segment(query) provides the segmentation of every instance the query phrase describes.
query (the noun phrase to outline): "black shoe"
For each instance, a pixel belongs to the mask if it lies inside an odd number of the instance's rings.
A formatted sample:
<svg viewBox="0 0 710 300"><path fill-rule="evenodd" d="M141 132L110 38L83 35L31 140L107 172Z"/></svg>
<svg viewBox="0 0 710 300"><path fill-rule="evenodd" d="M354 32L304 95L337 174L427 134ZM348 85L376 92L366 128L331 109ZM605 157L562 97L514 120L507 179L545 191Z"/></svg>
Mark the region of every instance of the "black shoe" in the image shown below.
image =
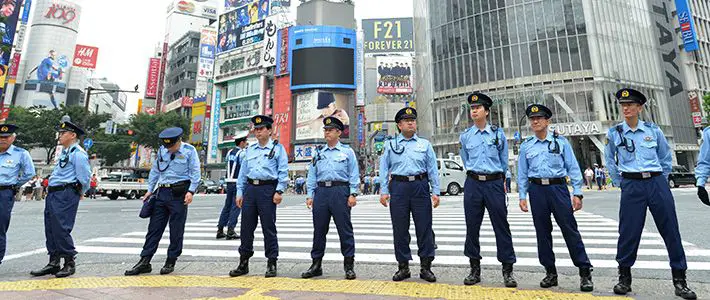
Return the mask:
<svg viewBox="0 0 710 300"><path fill-rule="evenodd" d="M229 274L230 277L235 277L248 274L249 272L249 260L250 256L241 256L240 258L240 262L237 268L230 271Z"/></svg>
<svg viewBox="0 0 710 300"><path fill-rule="evenodd" d="M267 262L267 270L265 274L265 276L266 278L275 277L277 276L277 259L275 258L269 258Z"/></svg>
<svg viewBox="0 0 710 300"><path fill-rule="evenodd" d="M145 256L147 257L141 257L140 261L131 269L130 270L126 270L124 274L126 276L132 276L152 272L152 267L150 263L151 259L152 258Z"/></svg>
<svg viewBox="0 0 710 300"><path fill-rule="evenodd" d="M473 285L480 282L481 281L480 274L481 270L480 269L480 260L471 258L469 260L471 269L469 275L464 279L463 283L466 285Z"/></svg>
<svg viewBox="0 0 710 300"><path fill-rule="evenodd" d="M240 237L241 236L237 235L233 228L228 228L228 230L226 236L226 240L228 240L239 239Z"/></svg>
<svg viewBox="0 0 710 300"><path fill-rule="evenodd" d="M580 281L580 290L584 292L589 292L593 291L594 287L591 274L592 269L589 267L580 267L579 269Z"/></svg>
<svg viewBox="0 0 710 300"><path fill-rule="evenodd" d="M513 268L513 264L511 263L503 263L502 268L502 277L503 275L504 285L507 287L517 287L517 282L515 278L514 279Z"/></svg>
<svg viewBox="0 0 710 300"><path fill-rule="evenodd" d="M405 279L411 278L411 274L409 269L409 265L408 261L405 262L399 262L398 266L398 270L394 275L392 279L394 281L401 281Z"/></svg>
<svg viewBox="0 0 710 300"><path fill-rule="evenodd" d="M218 228L216 236L216 240L217 239L225 238L226 236L223 231L223 228Z"/></svg>
<svg viewBox="0 0 710 300"><path fill-rule="evenodd" d="M345 279L350 280L356 279L356 274L354 270L354 257L345 257L344 259L344 263Z"/></svg>
<svg viewBox="0 0 710 300"><path fill-rule="evenodd" d="M65 256L64 259L64 265L62 269L57 272L56 272L55 276L58 278L62 278L70 276L74 274L75 274L75 262L73 257L71 256Z"/></svg>
<svg viewBox="0 0 710 300"><path fill-rule="evenodd" d="M540 285L543 288L548 288L554 286L558 286L558 277L555 265L551 267L545 267L546 271L546 277L545 277L541 280Z"/></svg>
<svg viewBox="0 0 710 300"><path fill-rule="evenodd" d="M631 271L630 267L619 267L618 270L619 278L619 282L614 286L613 290L615 294L621 295L625 295L632 291L631 285L632 281Z"/></svg>
<svg viewBox="0 0 710 300"><path fill-rule="evenodd" d="M305 272L301 274L301 277L305 279L314 277L318 276L322 276L322 268L321 266L322 262L322 258L315 258L312 260L312 264L309 269Z"/></svg>
<svg viewBox="0 0 710 300"><path fill-rule="evenodd" d="M163 267L161 268L160 273L162 275L173 273L177 258L167 258L165 263Z"/></svg>
<svg viewBox="0 0 710 300"><path fill-rule="evenodd" d="M60 269L60 257L58 256L50 256L48 264L46 266L39 270L35 270L30 272L31 275L36 276L43 276L51 274L53 275L57 273Z"/></svg>
<svg viewBox="0 0 710 300"><path fill-rule="evenodd" d="M436 277L432 271L431 270L431 264L434 259L434 257L421 257L420 260L420 278L428 282L436 282Z"/></svg>
<svg viewBox="0 0 710 300"><path fill-rule="evenodd" d="M685 270L675 269L677 270L672 270L673 279L673 283L675 290L675 295L680 297L684 299L697 299L696 294L687 286Z"/></svg>

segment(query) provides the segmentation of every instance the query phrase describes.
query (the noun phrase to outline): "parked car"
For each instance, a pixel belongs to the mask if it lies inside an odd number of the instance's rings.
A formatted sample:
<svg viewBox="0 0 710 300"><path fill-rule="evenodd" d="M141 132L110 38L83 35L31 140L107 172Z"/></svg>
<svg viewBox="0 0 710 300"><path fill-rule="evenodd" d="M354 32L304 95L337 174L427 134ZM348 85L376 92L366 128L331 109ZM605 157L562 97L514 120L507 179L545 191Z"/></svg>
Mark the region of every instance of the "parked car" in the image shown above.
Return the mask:
<svg viewBox="0 0 710 300"><path fill-rule="evenodd" d="M437 165L439 172L440 185L442 194L457 195L462 192L467 176L463 166L452 159L437 159Z"/></svg>
<svg viewBox="0 0 710 300"><path fill-rule="evenodd" d="M673 166L671 172L668 177L668 181L670 188L676 188L681 185L693 185L697 182L693 172L689 171L685 166Z"/></svg>
<svg viewBox="0 0 710 300"><path fill-rule="evenodd" d="M102 177L97 188L97 195L104 196L112 200L116 200L120 197L124 197L130 200L139 198L147 192L148 186L147 181L150 169L130 168L110 168L104 168L111 171L107 176Z"/></svg>
<svg viewBox="0 0 710 300"><path fill-rule="evenodd" d="M220 193L221 189L221 187L218 181L216 181L208 179L209 180L201 180L200 184L198 187L198 193L216 194Z"/></svg>

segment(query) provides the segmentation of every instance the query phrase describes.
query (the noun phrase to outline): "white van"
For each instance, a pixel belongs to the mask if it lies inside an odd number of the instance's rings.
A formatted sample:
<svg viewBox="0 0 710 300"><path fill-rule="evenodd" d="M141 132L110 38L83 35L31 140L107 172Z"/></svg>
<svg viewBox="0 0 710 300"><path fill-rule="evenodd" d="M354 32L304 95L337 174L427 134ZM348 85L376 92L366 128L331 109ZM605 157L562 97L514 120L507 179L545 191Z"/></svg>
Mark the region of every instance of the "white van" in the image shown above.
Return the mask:
<svg viewBox="0 0 710 300"><path fill-rule="evenodd" d="M437 159L437 164L439 175L440 185L442 194L457 195L463 192L463 188L466 180L466 172L461 164L452 159Z"/></svg>

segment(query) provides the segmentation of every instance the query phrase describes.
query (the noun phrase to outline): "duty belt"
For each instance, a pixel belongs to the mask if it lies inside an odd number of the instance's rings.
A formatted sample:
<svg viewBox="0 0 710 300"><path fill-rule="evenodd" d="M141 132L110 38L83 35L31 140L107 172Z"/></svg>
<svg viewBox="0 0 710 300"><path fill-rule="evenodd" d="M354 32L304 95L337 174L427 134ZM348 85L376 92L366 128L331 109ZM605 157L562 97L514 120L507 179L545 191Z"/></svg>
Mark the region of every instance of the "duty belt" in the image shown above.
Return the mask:
<svg viewBox="0 0 710 300"><path fill-rule="evenodd" d="M632 173L622 172L622 177L628 179L650 179L650 178L658 176L662 174L662 172L642 172Z"/></svg>
<svg viewBox="0 0 710 300"><path fill-rule="evenodd" d="M563 176L562 178L529 178L529 182L544 186L566 184L566 180Z"/></svg>
<svg viewBox="0 0 710 300"><path fill-rule="evenodd" d="M274 185L278 183L278 180L267 180L251 179L247 179L248 183L255 186L272 185Z"/></svg>
<svg viewBox="0 0 710 300"><path fill-rule="evenodd" d="M428 177L427 173L421 173L423 174L406 176L400 175L391 175L392 180L403 182L411 182L419 180L424 180L428 179Z"/></svg>
<svg viewBox="0 0 710 300"><path fill-rule="evenodd" d="M342 181L321 181L323 182L318 182L318 187L323 187L342 186L348 186L349 184L348 182Z"/></svg>
<svg viewBox="0 0 710 300"><path fill-rule="evenodd" d="M0 186L0 190L13 190L17 187L13 185L2 185L4 186Z"/></svg>
<svg viewBox="0 0 710 300"><path fill-rule="evenodd" d="M467 175L471 178L478 181L484 181L482 182L501 179L504 177L504 173L484 174L479 174L472 171L467 171Z"/></svg>
<svg viewBox="0 0 710 300"><path fill-rule="evenodd" d="M69 183L57 186L49 186L48 188L48 192L55 192L62 191L69 188L75 189L79 190L79 188L81 185L80 183L76 182L72 183Z"/></svg>
<svg viewBox="0 0 710 300"><path fill-rule="evenodd" d="M172 188L181 187L185 185L187 185L191 182L188 180L184 180L186 181L182 181L170 184L161 184L157 186L160 188Z"/></svg>

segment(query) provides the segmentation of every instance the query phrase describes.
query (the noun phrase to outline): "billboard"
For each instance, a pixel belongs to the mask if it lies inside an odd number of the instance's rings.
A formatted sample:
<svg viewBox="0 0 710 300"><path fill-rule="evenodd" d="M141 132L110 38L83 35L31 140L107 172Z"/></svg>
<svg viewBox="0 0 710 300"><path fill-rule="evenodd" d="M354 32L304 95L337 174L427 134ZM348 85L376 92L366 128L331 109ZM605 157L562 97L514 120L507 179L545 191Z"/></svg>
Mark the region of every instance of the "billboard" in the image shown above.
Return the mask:
<svg viewBox="0 0 710 300"><path fill-rule="evenodd" d="M160 65L161 61L160 58L150 58L147 79L146 83L145 96L147 98L156 98L157 94L158 84L160 69Z"/></svg>
<svg viewBox="0 0 710 300"><path fill-rule="evenodd" d="M261 57L261 48L242 49L234 52L227 55L223 55L216 59L215 66L215 81L224 81L244 73L256 70L259 65L259 60Z"/></svg>
<svg viewBox="0 0 710 300"><path fill-rule="evenodd" d="M266 0L225 0L225 5L226 11L234 9L243 11L244 18L248 17L253 22L253 20L262 19L269 15L270 9L274 4L269 2L280 2L282 1ZM238 13L241 17L242 12Z"/></svg>
<svg viewBox="0 0 710 300"><path fill-rule="evenodd" d="M342 121L345 126L340 138L346 139L349 138L350 128L350 119L347 111L353 94L338 94L327 91L316 90L314 91L296 95L296 131L295 140L307 140L323 138L323 120L325 117L332 116L336 117Z"/></svg>
<svg viewBox="0 0 710 300"><path fill-rule="evenodd" d="M73 62L73 67L80 67L84 68L95 69L97 61L99 48L95 47L76 44Z"/></svg>
<svg viewBox="0 0 710 300"><path fill-rule="evenodd" d="M701 107L697 91L689 91L688 94L691 114L693 122L695 128L702 128L702 118Z"/></svg>
<svg viewBox="0 0 710 300"><path fill-rule="evenodd" d="M364 38L364 53L367 55L389 53L414 52L413 35L413 25L412 18L389 18L385 19L362 19L362 27Z"/></svg>
<svg viewBox="0 0 710 300"><path fill-rule="evenodd" d="M200 82L199 78L208 79L213 77L214 63L215 56L216 52L215 45L216 47L217 32L210 28L204 28L201 30L198 70L197 75L198 79L198 83ZM207 80L202 80L205 82ZM206 85L204 88L206 89Z"/></svg>
<svg viewBox="0 0 710 300"><path fill-rule="evenodd" d="M221 53L231 51L241 47L253 44L263 41L264 37L264 21L260 20L252 24L231 29L224 29L220 23L220 29L218 35L217 53ZM226 14L233 14L237 11L234 11Z"/></svg>
<svg viewBox="0 0 710 300"><path fill-rule="evenodd" d="M22 6L22 1L3 1L0 7L0 34L2 34L2 42L0 45L0 97L3 97L6 77L8 71L11 57L11 51L15 36L16 28L18 23L19 13Z"/></svg>
<svg viewBox="0 0 710 300"><path fill-rule="evenodd" d="M53 0L50 6L45 10L36 10L34 14L42 14L38 16L34 17L32 26L41 25L47 25L59 27L71 30L78 33L79 27L80 7L73 3L68 1L57 0ZM41 9L39 6L35 9ZM42 6L42 2L40 2L40 6Z"/></svg>
<svg viewBox="0 0 710 300"><path fill-rule="evenodd" d="M216 2L212 0L177 0L170 3L168 7L168 13L174 12L175 13L188 15L213 20L217 20L217 9Z"/></svg>
<svg viewBox="0 0 710 300"><path fill-rule="evenodd" d="M363 41L360 32L357 37L357 53L356 57L357 67L356 71L357 81L356 106L365 106L365 87L364 80L365 82L364 67L364 62Z"/></svg>
<svg viewBox="0 0 710 300"><path fill-rule="evenodd" d="M696 33L695 26L692 14L690 8L688 4L688 0L675 0L676 5L676 9L680 27L681 38L683 39L684 47L686 51L695 51L699 49L699 46Z"/></svg>
<svg viewBox="0 0 710 300"><path fill-rule="evenodd" d="M290 81L288 77L282 76L274 79L274 98L273 109L274 129L277 134L279 141L285 148L287 152L292 153L290 148L292 137L291 138L292 128L292 124L291 120L292 112L291 110L292 96L291 92L289 88Z"/></svg>
<svg viewBox="0 0 710 300"><path fill-rule="evenodd" d="M206 128L205 124L206 100L206 96L200 96L194 98L192 106L192 117L189 141L189 143L194 144L202 144L203 138L203 132Z"/></svg>
<svg viewBox="0 0 710 300"><path fill-rule="evenodd" d="M403 56L396 57L394 56L381 56L377 58L377 93L382 94L411 94L414 88L412 72L412 58Z"/></svg>
<svg viewBox="0 0 710 300"><path fill-rule="evenodd" d="M265 41L263 44L262 53L260 61L260 67L264 68L269 67L275 66L276 62L277 50L277 45L278 39L277 35L279 27L277 21L278 23L278 17L274 16L269 16L265 21Z"/></svg>
<svg viewBox="0 0 710 300"><path fill-rule="evenodd" d="M354 30L335 26L296 26L290 28L289 37L289 44L292 48L289 52L289 68L292 90L305 89L325 88L356 89L356 34Z"/></svg>
<svg viewBox="0 0 710 300"><path fill-rule="evenodd" d="M275 76L280 76L288 74L289 62L289 31L290 27L288 28L284 28L278 31L277 44L277 60Z"/></svg>
<svg viewBox="0 0 710 300"><path fill-rule="evenodd" d="M21 54L19 53L14 53L13 57L10 63L8 71L8 82L13 85L16 81L19 66L21 59Z"/></svg>
<svg viewBox="0 0 710 300"><path fill-rule="evenodd" d="M33 102L34 105L49 107L58 109L60 104L55 97L55 93L64 94L66 91L66 76L69 66L69 60L66 53L58 53L54 50L47 50L47 56L43 59L27 73L27 77L24 86L24 91L34 91L47 94L49 98L35 98Z"/></svg>

